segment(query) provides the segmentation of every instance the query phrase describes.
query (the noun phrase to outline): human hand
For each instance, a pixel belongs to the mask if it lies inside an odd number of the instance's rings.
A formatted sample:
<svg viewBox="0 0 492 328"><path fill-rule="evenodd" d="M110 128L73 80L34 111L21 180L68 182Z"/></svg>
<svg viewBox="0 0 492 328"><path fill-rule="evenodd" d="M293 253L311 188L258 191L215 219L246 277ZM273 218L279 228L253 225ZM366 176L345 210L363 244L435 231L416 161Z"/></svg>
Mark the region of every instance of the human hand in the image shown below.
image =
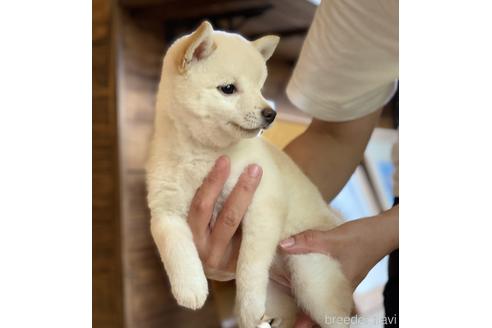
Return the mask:
<svg viewBox="0 0 492 328"><path fill-rule="evenodd" d="M210 226L215 204L230 173L230 162L227 156L222 156L217 159L215 165L205 179L192 200L188 216L188 221L193 235L194 241L205 269L206 274L208 278L221 281L233 279L241 240L241 234L237 232L239 225L251 202L262 175L262 170L258 165L252 164L247 166L225 202L221 211L218 215L213 227Z"/></svg>
<svg viewBox="0 0 492 328"><path fill-rule="evenodd" d="M289 254L298 254L314 252L328 255L336 259L340 262L342 271L355 289L364 278L373 266L379 262L383 257L398 247L398 206L397 206L377 216L347 222L329 231L320 231L310 230L294 235L280 243L280 249Z"/></svg>
<svg viewBox="0 0 492 328"><path fill-rule="evenodd" d="M342 270L354 290L373 266L386 255L398 247L398 205L390 210L378 216L347 222L329 231L321 231L309 230L286 239L280 243L280 249L289 254L299 254L313 252L329 255L340 262ZM305 313L301 311L298 315L294 327L298 328L312 328L317 324Z"/></svg>

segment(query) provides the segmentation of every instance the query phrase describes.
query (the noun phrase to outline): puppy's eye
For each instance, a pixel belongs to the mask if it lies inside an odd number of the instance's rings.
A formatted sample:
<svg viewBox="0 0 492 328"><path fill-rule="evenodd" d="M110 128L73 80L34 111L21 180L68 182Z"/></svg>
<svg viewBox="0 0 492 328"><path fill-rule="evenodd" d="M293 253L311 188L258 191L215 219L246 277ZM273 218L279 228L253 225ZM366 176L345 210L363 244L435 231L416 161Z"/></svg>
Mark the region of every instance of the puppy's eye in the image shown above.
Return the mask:
<svg viewBox="0 0 492 328"><path fill-rule="evenodd" d="M237 90L234 84L228 84L226 85L218 86L218 89L223 93L227 95L229 95L235 93Z"/></svg>

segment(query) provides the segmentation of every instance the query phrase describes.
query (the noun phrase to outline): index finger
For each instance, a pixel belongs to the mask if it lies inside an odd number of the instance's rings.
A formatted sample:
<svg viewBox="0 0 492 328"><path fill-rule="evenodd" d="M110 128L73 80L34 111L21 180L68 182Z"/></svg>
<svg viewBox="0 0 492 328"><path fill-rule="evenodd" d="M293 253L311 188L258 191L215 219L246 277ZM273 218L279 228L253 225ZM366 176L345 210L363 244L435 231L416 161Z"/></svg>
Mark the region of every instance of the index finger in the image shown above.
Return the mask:
<svg viewBox="0 0 492 328"><path fill-rule="evenodd" d="M210 266L214 266L222 257L229 243L237 229L250 204L261 179L262 171L258 165L249 165L245 171L241 175L233 189L225 202L222 210L218 217L211 234L211 248L208 261Z"/></svg>
<svg viewBox="0 0 492 328"><path fill-rule="evenodd" d="M191 204L188 216L188 223L193 234L203 234L207 229L212 216L215 203L222 190L225 183L229 175L230 163L227 156L220 156L212 169L204 180L202 184L197 191L191 203Z"/></svg>

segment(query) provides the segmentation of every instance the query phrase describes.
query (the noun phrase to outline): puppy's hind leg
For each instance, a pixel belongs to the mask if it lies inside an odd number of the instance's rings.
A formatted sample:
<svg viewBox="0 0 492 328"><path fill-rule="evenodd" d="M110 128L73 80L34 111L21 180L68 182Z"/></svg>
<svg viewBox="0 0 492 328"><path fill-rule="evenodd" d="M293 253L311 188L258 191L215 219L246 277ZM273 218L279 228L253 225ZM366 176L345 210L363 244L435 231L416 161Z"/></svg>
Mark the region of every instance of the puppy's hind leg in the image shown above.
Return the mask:
<svg viewBox="0 0 492 328"><path fill-rule="evenodd" d="M291 285L298 302L305 312L322 327L329 328L347 328L352 306L352 290L349 282L342 273L339 263L328 256L321 254L310 253L312 254L294 255L287 256L287 261L291 276Z"/></svg>

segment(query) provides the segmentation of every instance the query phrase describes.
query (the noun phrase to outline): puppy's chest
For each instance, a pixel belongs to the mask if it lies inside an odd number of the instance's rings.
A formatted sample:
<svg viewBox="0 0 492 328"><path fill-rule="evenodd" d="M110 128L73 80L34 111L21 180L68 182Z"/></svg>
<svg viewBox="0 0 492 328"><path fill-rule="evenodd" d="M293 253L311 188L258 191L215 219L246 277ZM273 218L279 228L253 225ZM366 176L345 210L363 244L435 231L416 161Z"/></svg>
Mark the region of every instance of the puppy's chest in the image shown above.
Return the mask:
<svg viewBox="0 0 492 328"><path fill-rule="evenodd" d="M181 165L179 167L181 180L188 186L182 189L187 193L186 197L191 201L196 191L202 184L206 177L212 169L215 163L215 160L222 154L205 154L208 156L194 156ZM214 207L213 217L212 215L211 225L215 224L218 215L224 206L227 199L237 183L240 176L249 164L259 162L251 153L234 151L228 151L224 153L230 158L230 173L228 178L222 189L222 191L218 197ZM261 194L260 190L257 190L256 194ZM255 194L255 198L260 195ZM250 207L254 204L254 200ZM266 178L265 173L263 178Z"/></svg>
<svg viewBox="0 0 492 328"><path fill-rule="evenodd" d="M178 175L182 181L183 184L188 187L187 192L192 192L194 193L203 182L207 175L213 167L214 163L213 159L192 159L177 165Z"/></svg>
<svg viewBox="0 0 492 328"><path fill-rule="evenodd" d="M186 194L182 195L189 200L189 206L197 190L201 186L214 165L214 160L195 160L182 165L179 168L179 173L176 175L180 177L182 185L181 191ZM225 202L237 181L237 177L231 174L225 184L219 196L218 196L215 204L211 222L212 227L214 225L218 214L223 207Z"/></svg>
<svg viewBox="0 0 492 328"><path fill-rule="evenodd" d="M227 200L232 192L236 192L236 191L234 190L242 172L248 164L242 163L236 165L232 164L231 171L229 176L220 194L217 198L214 208L211 224L213 226L215 223L219 214L222 210L226 204ZM255 206L256 199L263 197L262 194L262 190L257 189L254 196L252 201L248 208ZM237 192L245 192L241 189L237 191ZM230 205L233 206L233 204Z"/></svg>

